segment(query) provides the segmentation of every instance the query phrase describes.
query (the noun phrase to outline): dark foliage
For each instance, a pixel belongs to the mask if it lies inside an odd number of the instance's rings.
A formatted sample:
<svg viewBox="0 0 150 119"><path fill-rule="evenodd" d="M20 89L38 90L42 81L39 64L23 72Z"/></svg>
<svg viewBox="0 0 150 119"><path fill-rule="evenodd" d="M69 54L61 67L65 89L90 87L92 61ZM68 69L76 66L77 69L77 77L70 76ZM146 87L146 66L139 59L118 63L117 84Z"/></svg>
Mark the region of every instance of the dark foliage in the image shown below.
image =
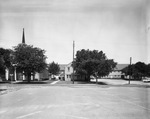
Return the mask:
<svg viewBox="0 0 150 119"><path fill-rule="evenodd" d="M10 67L11 65L11 54L13 52L9 49L0 48L0 76L3 77L4 77L5 73L5 69Z"/></svg>
<svg viewBox="0 0 150 119"><path fill-rule="evenodd" d="M93 51L82 49L81 51L77 51L76 58L74 62L73 61L73 66L77 74L84 75L87 77L86 80L87 81L91 80L90 79L91 74L92 75L96 77L97 76L101 77L104 76L108 75L113 69L116 65L116 63L111 59L112 60L107 59L106 55L104 55L106 54L102 52L104 51L93 50Z"/></svg>
<svg viewBox="0 0 150 119"><path fill-rule="evenodd" d="M142 62L138 62L135 64L133 64L126 67L122 70L123 74L124 72L126 76L129 75L133 76L131 77L135 79L140 79L141 81L142 77L150 76L150 65L146 65L146 64Z"/></svg>
<svg viewBox="0 0 150 119"><path fill-rule="evenodd" d="M48 65L48 70L51 75L57 75L59 73L60 69L59 65L57 64L59 63L55 63L54 61Z"/></svg>
<svg viewBox="0 0 150 119"><path fill-rule="evenodd" d="M47 66L46 61L45 51L39 48L35 47L25 44L19 44L18 46L14 47L13 60L13 64L16 64L17 69L21 71L24 71L25 75L27 75L28 79L28 81L30 81L31 73L39 72L41 71Z"/></svg>

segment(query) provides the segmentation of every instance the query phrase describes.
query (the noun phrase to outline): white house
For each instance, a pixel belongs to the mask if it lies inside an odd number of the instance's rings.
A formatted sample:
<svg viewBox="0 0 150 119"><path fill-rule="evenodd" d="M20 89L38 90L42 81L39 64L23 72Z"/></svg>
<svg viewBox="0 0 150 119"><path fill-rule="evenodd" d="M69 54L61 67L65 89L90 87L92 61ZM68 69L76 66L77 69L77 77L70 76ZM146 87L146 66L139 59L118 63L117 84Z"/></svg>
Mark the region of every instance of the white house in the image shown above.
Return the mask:
<svg viewBox="0 0 150 119"><path fill-rule="evenodd" d="M59 74L59 79L61 80L65 80L65 70L66 64L59 64L60 69Z"/></svg>
<svg viewBox="0 0 150 119"><path fill-rule="evenodd" d="M119 78L124 78L124 73L122 73L122 69L128 66L130 64L117 64L113 71L107 76L103 77L106 78L116 78L121 79Z"/></svg>
<svg viewBox="0 0 150 119"><path fill-rule="evenodd" d="M70 63L69 64L65 66L65 81L71 81L73 78L73 71L72 62ZM84 80L85 80L85 76L77 75L74 70L74 80L81 80L79 81Z"/></svg>
<svg viewBox="0 0 150 119"><path fill-rule="evenodd" d="M70 63L69 64L65 66L65 81L71 81L72 78L73 68L71 65L72 65L72 62Z"/></svg>

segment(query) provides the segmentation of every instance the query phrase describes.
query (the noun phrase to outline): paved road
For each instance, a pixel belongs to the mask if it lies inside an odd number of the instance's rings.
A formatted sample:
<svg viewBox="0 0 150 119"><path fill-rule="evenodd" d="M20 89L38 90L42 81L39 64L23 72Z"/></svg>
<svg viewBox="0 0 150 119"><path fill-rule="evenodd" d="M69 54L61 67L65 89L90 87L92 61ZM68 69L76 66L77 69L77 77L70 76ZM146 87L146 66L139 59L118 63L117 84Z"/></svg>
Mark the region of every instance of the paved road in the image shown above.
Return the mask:
<svg viewBox="0 0 150 119"><path fill-rule="evenodd" d="M73 85L69 84L70 85L60 85L32 86L30 87L28 86L15 91L13 91L3 95L0 95L0 119L149 119L150 117L150 88L138 87L118 87L105 85L101 86L102 85L88 84L89 85L83 84L77 84Z"/></svg>
<svg viewBox="0 0 150 119"><path fill-rule="evenodd" d="M129 84L129 81L128 80L116 79L98 79L98 82L102 82L107 84L110 85L125 85ZM130 85L134 85L145 86L150 86L150 82L146 83L142 81L135 81L131 80L130 83ZM92 82L96 82L96 80L92 80Z"/></svg>

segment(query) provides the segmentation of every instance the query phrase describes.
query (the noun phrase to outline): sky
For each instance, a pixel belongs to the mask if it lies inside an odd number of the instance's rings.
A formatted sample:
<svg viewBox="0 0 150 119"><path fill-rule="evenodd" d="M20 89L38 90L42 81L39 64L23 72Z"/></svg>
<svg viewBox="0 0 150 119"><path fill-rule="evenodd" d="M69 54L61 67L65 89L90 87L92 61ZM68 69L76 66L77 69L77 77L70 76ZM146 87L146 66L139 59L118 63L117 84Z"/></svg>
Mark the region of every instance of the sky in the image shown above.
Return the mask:
<svg viewBox="0 0 150 119"><path fill-rule="evenodd" d="M46 50L47 63L54 61L60 64L67 64L71 62L73 58L73 41L75 41L75 52L82 49L96 50L103 51L106 55L108 59L114 59L115 62L120 63L129 63L132 56L132 63L135 63L139 61L147 63L150 63L150 56L148 55L150 50L149 32L150 28L150 17L149 13L150 9L148 6L150 5L149 0L0 0L0 47L7 48L11 48L22 42L22 37L23 27L25 31L26 44Z"/></svg>

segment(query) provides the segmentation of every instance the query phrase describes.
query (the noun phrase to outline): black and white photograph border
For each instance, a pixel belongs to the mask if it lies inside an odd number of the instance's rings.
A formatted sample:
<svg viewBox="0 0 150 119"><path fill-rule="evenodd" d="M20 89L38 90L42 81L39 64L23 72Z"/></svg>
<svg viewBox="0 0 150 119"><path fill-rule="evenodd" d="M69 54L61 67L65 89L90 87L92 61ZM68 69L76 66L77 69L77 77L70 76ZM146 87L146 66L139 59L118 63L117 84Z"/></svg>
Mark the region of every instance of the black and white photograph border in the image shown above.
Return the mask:
<svg viewBox="0 0 150 119"><path fill-rule="evenodd" d="M0 119L41 119L45 118L56 119L128 119L150 119L150 109L150 36L150 0L28 0L0 0Z"/></svg>

